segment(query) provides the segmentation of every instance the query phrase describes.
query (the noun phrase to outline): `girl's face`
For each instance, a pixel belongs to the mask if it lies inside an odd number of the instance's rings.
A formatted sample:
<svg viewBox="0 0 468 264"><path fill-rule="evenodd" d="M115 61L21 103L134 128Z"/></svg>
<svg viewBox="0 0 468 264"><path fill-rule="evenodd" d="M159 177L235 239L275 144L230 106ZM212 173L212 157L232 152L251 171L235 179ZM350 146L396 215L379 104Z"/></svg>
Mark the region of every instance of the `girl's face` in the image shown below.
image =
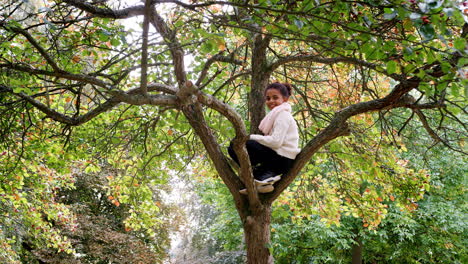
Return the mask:
<svg viewBox="0 0 468 264"><path fill-rule="evenodd" d="M271 110L277 106L278 106L285 102L290 98L288 97L284 97L279 90L273 88L266 90L266 103L267 107Z"/></svg>

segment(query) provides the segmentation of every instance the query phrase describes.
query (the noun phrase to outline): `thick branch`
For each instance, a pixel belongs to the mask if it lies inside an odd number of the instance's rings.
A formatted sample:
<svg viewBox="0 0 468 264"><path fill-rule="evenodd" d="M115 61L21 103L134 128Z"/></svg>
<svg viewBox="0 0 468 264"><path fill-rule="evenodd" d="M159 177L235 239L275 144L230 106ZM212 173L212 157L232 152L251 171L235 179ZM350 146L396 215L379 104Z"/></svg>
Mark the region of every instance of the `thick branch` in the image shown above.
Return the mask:
<svg viewBox="0 0 468 264"><path fill-rule="evenodd" d="M169 94L175 95L177 93L178 89L174 87L168 85L155 83L152 83L148 84L148 91L158 91L163 92ZM130 91L127 93L132 93L136 91Z"/></svg>
<svg viewBox="0 0 468 264"><path fill-rule="evenodd" d="M133 105L158 105L173 106L177 106L179 101L176 96L170 95L150 95L150 96L142 94L131 95L128 93L121 91L111 91L110 94L114 95L113 99Z"/></svg>
<svg viewBox="0 0 468 264"><path fill-rule="evenodd" d="M141 5L127 8L119 10L114 10L107 8L101 8L94 5L95 4L88 3L84 0L64 0L63 2L85 11L99 17L108 18L123 19L135 16L143 15L145 11L145 6Z"/></svg>
<svg viewBox="0 0 468 264"><path fill-rule="evenodd" d="M163 18L153 9L152 10L150 20L152 24L163 38L168 45L173 59L174 70L178 84L179 84L179 88L183 86L187 80L186 77L184 62L184 52L177 40L175 36L175 32L171 30L165 22Z"/></svg>
<svg viewBox="0 0 468 264"><path fill-rule="evenodd" d="M215 110L220 113L228 119L232 124L235 129L236 135L240 137L247 137L246 128L243 120L239 114L230 106L220 101L216 97L199 92L198 97L199 102Z"/></svg>
<svg viewBox="0 0 468 264"><path fill-rule="evenodd" d="M142 35L143 40L142 45L141 71L140 89L141 89L143 95L147 95L147 82L148 60L148 43L149 21L149 17L151 12L151 8L153 8L150 4L151 0L146 0L145 7L145 11L143 25L143 31Z"/></svg>
<svg viewBox="0 0 468 264"><path fill-rule="evenodd" d="M52 119L61 123L73 126L77 126L90 120L100 114L108 111L120 103L123 102L134 105L141 105L145 104L177 106L178 102L177 97L170 95L157 95L145 96L136 93L140 89L134 89L127 92L117 91L112 92L114 96L83 115L75 117L71 117L61 113L51 108L30 96L24 93L14 93L12 89L5 86L0 86L0 91L11 93L25 100Z"/></svg>
<svg viewBox="0 0 468 264"><path fill-rule="evenodd" d="M233 141L233 147L239 160L240 166L240 170L239 174L248 191L249 200L251 205L256 205L251 209L261 209L258 194L255 188L252 176L252 170L248 154L245 147L245 143L248 138L244 122L237 112L228 105L209 95L198 92L198 100L203 104L217 111L227 118L232 124L236 131L236 135Z"/></svg>
<svg viewBox="0 0 468 264"><path fill-rule="evenodd" d="M241 214L246 211L245 206L244 199L239 192L239 189L242 185L242 183L229 165L228 161L222 151L206 121L203 116L203 112L199 103L188 105L183 105L181 108L185 116L201 140L211 160L212 160L217 171L230 191L234 198L236 206L243 219L247 216Z"/></svg>
<svg viewBox="0 0 468 264"><path fill-rule="evenodd" d="M226 117L228 120L232 122L236 131L236 136L233 141L234 149L238 155L238 158L241 166L240 171L240 175L244 183L248 190L250 204L254 210L262 208L257 192L256 193L252 175L252 169L250 165L249 157L245 147L245 143L248 137L244 123L241 118L232 108L213 97L202 93L189 81L176 93L181 103L181 108L192 126L202 141L209 155L221 177L230 190L234 198L239 209L242 218L244 219L243 213L245 212L245 203L242 202L243 198L238 191L242 185L239 179L233 172L220 148L205 119L202 112L200 102L216 110Z"/></svg>

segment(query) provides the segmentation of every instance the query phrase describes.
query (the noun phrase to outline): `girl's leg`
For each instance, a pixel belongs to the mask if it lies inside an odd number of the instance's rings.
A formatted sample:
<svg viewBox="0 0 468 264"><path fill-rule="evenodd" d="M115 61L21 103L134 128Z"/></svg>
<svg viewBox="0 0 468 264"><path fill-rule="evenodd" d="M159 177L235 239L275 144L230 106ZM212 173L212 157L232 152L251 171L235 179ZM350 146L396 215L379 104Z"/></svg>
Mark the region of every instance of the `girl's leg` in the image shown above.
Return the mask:
<svg viewBox="0 0 468 264"><path fill-rule="evenodd" d="M288 172L292 165L294 161L294 160L278 155L273 159L272 158L272 163L271 170L277 174L284 174Z"/></svg>
<svg viewBox="0 0 468 264"><path fill-rule="evenodd" d="M253 140L248 140L246 143L247 152L248 152L250 160L252 166L254 166L268 162L271 162L271 158L276 155L277 155L275 151ZM238 158L232 147L232 142L228 148L228 153L234 161L238 164L239 164Z"/></svg>
<svg viewBox="0 0 468 264"><path fill-rule="evenodd" d="M270 156L268 161L261 164L261 165L256 168L256 173L254 173L256 179L260 180L264 180L278 175L284 174L288 172L294 160L278 155L275 151L275 154Z"/></svg>

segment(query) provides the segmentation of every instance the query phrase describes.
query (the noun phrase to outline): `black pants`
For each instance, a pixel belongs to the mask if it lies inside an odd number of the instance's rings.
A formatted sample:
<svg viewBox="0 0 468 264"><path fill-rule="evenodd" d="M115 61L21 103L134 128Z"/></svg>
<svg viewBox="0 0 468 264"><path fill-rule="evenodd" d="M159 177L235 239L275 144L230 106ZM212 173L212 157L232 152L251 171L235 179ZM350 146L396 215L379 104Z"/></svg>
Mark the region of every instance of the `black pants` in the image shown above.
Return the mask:
<svg viewBox="0 0 468 264"><path fill-rule="evenodd" d="M278 154L270 148L261 144L256 141L252 140L248 140L246 143L247 152L248 152L251 164L254 168L254 177L261 173L264 173L265 171L269 171L273 172L278 175L287 173L292 164L294 160L284 157ZM231 143L228 148L228 152L232 159L238 164L239 164L238 158L233 148Z"/></svg>

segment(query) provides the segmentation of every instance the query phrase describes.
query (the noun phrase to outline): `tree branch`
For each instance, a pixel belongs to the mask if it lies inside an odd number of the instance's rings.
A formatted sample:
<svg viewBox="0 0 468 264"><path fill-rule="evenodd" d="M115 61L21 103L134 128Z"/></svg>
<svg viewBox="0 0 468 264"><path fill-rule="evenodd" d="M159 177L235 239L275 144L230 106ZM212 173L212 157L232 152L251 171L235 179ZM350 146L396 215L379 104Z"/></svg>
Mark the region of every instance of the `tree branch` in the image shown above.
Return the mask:
<svg viewBox="0 0 468 264"><path fill-rule="evenodd" d="M108 99L105 103L101 104L92 110L83 115L76 117L71 117L63 114L51 108L30 96L23 93L14 93L12 89L5 86L0 85L0 92L7 92L15 95L23 99L31 104L46 115L48 117L58 122L73 126L77 126L90 120L101 113L105 112L119 104L120 102L114 98Z"/></svg>
<svg viewBox="0 0 468 264"><path fill-rule="evenodd" d="M90 75L80 74L73 74L68 72L62 71L59 72L42 70L33 68L32 67L24 66L20 64L9 63L7 64L0 64L0 68L7 68L27 73L38 75L42 75L67 79L95 85L108 89L112 86L111 85L97 78Z"/></svg>
<svg viewBox="0 0 468 264"><path fill-rule="evenodd" d="M3 27L8 30L18 33L22 35L30 42L33 47L37 49L37 50L47 62L53 69L56 72L60 72L62 71L55 62L41 45L25 30L17 27L6 25L5 22L0 21L0 26Z"/></svg>
<svg viewBox="0 0 468 264"><path fill-rule="evenodd" d="M331 64L342 63L346 63L356 65L363 66L367 68L375 70L377 69L377 65L366 61L354 58L348 57L343 57L325 58L321 56L317 55L296 55L294 56L290 56L281 58L270 64L268 67L270 71L273 71L282 65L292 62L302 61L306 61L313 62L330 65ZM395 73L391 74L386 74L386 72L380 72L382 73L393 78L393 79L401 81L404 77L404 75L396 74Z"/></svg>
<svg viewBox="0 0 468 264"><path fill-rule="evenodd" d="M123 102L134 105L141 105L145 104L158 105L165 105L176 106L178 105L178 101L176 97L171 95L157 95L145 96L135 93L141 89L134 89L127 92L119 91L115 91L111 92L114 96L108 99L103 103L83 115L72 117L68 116L57 111L28 95L24 93L16 93L10 88L0 85L0 92L7 92L15 95L23 99L31 104L50 118L61 123L73 126L77 126L90 120L98 115L111 109L120 103Z"/></svg>
<svg viewBox="0 0 468 264"><path fill-rule="evenodd" d="M242 182L240 180L235 174L231 167L230 167L227 159L221 150L219 145L216 141L215 137L204 119L202 110L200 104L195 103L188 105L182 105L181 107L182 111L193 128L201 140L210 158L213 162L216 169L222 179L230 191L234 198L235 204L242 219L243 219L247 216L243 214L246 210L244 201L244 197L239 192L240 187L242 186Z"/></svg>
<svg viewBox="0 0 468 264"><path fill-rule="evenodd" d="M262 208L258 194L255 190L249 158L245 145L245 143L248 137L244 123L241 118L232 108L216 99L212 96L204 94L194 85L188 80L185 85L176 93L181 103L181 109L203 143L220 176L228 187L236 202L236 206L240 209L239 212L244 220L245 204L242 202L243 198L239 192L239 190L243 184L235 174L222 151L204 117L201 108L200 102L216 110L225 116L228 120L232 122L236 131L236 135L233 141L234 149L238 155L240 166L240 174L244 184L247 188L250 205L255 205L251 208Z"/></svg>
<svg viewBox="0 0 468 264"><path fill-rule="evenodd" d="M145 7L144 19L143 24L143 28L142 39L143 37L142 46L141 68L141 73L140 88L142 92L142 94L146 96L147 94L147 82L148 60L148 43L149 21L149 17L151 13L152 5L150 5L151 0L146 0Z"/></svg>
<svg viewBox="0 0 468 264"><path fill-rule="evenodd" d="M172 95L150 95L150 96L139 93L139 94L132 95L127 92L119 91L109 91L109 93L113 95L113 99L133 105L155 105L176 106L180 103L177 97Z"/></svg>
<svg viewBox="0 0 468 264"><path fill-rule="evenodd" d="M173 59L174 70L178 84L179 84L179 88L184 86L186 81L187 81L186 76L184 62L184 52L180 44L176 39L175 32L171 30L165 22L163 18L155 11L157 10L152 9L150 20L152 24L163 38L168 45Z"/></svg>
<svg viewBox="0 0 468 264"><path fill-rule="evenodd" d="M141 5L136 6L118 10L113 10L109 8L101 8L94 5L90 3L88 3L84 0L63 0L63 2L87 12L100 17L107 18L123 19L136 16L143 15L145 11L145 6Z"/></svg>
<svg viewBox="0 0 468 264"><path fill-rule="evenodd" d="M164 21L164 19L153 9L151 9L149 20L168 45L170 49L173 61L174 69L178 84L181 88L186 81L186 77L184 63L184 52L175 37L175 32L170 29ZM65 0L64 2L88 12L99 17L121 19L145 14L145 6L137 6L119 10L114 10L106 8L99 8L83 0ZM151 5L158 1L150 0Z"/></svg>
<svg viewBox="0 0 468 264"><path fill-rule="evenodd" d="M414 113L416 113L416 114L420 120L423 126L430 136L434 139L435 143L442 142L445 144L443 145L447 145L437 134L429 125L425 116L419 109L413 109Z"/></svg>
<svg viewBox="0 0 468 264"><path fill-rule="evenodd" d="M244 63L243 62L234 58L235 54L233 53L232 53L228 56L222 56L223 51L213 56L207 60L202 71L201 72L197 81L195 85L199 87L201 83L206 76L209 69L212 64L216 61L231 63L238 65L242 65Z"/></svg>

